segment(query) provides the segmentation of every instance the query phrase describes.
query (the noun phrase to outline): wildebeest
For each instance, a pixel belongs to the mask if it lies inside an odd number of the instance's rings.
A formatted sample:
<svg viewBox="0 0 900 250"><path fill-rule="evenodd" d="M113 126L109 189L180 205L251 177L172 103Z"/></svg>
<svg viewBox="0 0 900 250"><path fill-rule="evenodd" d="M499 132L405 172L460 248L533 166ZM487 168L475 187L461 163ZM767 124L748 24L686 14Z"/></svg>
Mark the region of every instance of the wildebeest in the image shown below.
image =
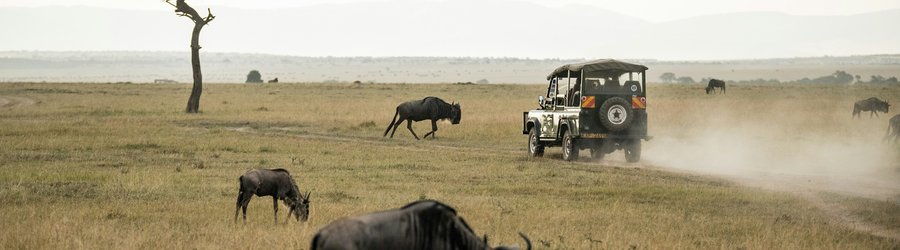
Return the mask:
<svg viewBox="0 0 900 250"><path fill-rule="evenodd" d="M483 240L479 239L463 218L457 215L456 210L448 205L432 200L421 200L406 205L401 208L372 213L364 215L336 220L322 228L313 238L310 249L331 250L380 249L477 249L481 250L490 249L486 236ZM531 250L531 242L524 234L518 233L526 242L527 248ZM492 249L519 249L516 247L498 247Z"/></svg>
<svg viewBox="0 0 900 250"><path fill-rule="evenodd" d="M395 116L385 131L383 136L387 136L387 134L390 130L392 139L397 128L403 121L407 121L407 127L417 140L420 139L412 129L412 121L420 121L430 119L432 126L432 130L423 137L426 138L430 135L435 139L435 133L438 129L436 124L437 120L450 119L452 124L459 124L461 117L461 112L460 105L456 103L449 104L437 97L427 97L421 100L415 100L406 102L399 105L396 109Z"/></svg>
<svg viewBox="0 0 900 250"><path fill-rule="evenodd" d="M889 140L892 135L894 139L895 144L899 139L900 141L900 114L893 116L889 121L889 124L886 135L885 134L884 141L885 141Z"/></svg>
<svg viewBox="0 0 900 250"><path fill-rule="evenodd" d="M237 221L238 209L242 210L243 220L246 221L246 215L247 207L253 195L262 196L273 196L275 222L277 223L278 204L278 200L282 200L290 209L287 219L289 219L292 213L298 221L307 221L309 214L309 203L310 193L308 192L304 197L300 192L295 182L288 171L284 169L252 169L239 177L240 187L236 202L235 221Z"/></svg>
<svg viewBox="0 0 900 250"><path fill-rule="evenodd" d="M268 83L278 83L279 81L277 77L273 79L268 81Z"/></svg>
<svg viewBox="0 0 900 250"><path fill-rule="evenodd" d="M866 111L870 111L870 117L874 116L878 117L877 112L880 111L885 113L889 113L889 104L885 101L883 101L875 97L870 97L870 98L863 100L858 101L854 103L853 113L853 117L857 117L857 118L861 117L860 113Z"/></svg>
<svg viewBox="0 0 900 250"><path fill-rule="evenodd" d="M721 88L722 93L724 94L726 89L724 81L717 79L710 79L708 83L708 85L705 89L707 94L714 93L715 93L715 88Z"/></svg>

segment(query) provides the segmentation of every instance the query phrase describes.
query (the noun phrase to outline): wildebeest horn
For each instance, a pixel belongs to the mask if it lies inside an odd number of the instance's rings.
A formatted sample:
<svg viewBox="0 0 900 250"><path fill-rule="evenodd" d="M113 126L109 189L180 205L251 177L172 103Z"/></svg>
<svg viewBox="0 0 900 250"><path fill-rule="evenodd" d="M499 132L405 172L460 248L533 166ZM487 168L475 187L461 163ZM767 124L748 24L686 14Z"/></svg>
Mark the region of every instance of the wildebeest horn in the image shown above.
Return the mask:
<svg viewBox="0 0 900 250"><path fill-rule="evenodd" d="M517 233L525 240L527 248L525 249L530 250L532 249L532 245L530 240L529 239L524 233L520 232Z"/></svg>
<svg viewBox="0 0 900 250"><path fill-rule="evenodd" d="M305 198L308 202L309 199L311 194L311 190L310 192L309 190Z"/></svg>

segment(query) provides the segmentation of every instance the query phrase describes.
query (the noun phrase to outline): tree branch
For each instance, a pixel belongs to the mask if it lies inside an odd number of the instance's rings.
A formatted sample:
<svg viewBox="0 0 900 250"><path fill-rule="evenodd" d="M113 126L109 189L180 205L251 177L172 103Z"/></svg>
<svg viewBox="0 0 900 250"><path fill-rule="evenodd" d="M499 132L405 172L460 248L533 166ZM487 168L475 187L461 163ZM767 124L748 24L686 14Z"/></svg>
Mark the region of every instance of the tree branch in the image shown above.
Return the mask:
<svg viewBox="0 0 900 250"><path fill-rule="evenodd" d="M203 19L195 9L190 6L183 0L176 0L176 4L171 4L171 0L166 0L166 3L172 5L176 8L175 11L179 16L183 16L187 17L191 19L196 23L204 23L208 22Z"/></svg>
<svg viewBox="0 0 900 250"><path fill-rule="evenodd" d="M204 19L204 23L208 23L214 19L215 19L215 16L211 13L211 9L209 7L208 10L208 16Z"/></svg>

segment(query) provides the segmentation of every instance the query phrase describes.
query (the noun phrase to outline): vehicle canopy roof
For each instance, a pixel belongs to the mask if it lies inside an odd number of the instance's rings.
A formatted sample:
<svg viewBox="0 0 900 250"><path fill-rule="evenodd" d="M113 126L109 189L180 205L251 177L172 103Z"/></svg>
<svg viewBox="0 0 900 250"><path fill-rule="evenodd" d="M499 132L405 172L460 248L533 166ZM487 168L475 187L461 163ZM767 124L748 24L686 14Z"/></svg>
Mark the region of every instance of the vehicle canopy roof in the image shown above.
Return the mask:
<svg viewBox="0 0 900 250"><path fill-rule="evenodd" d="M567 76L570 70L573 76L579 75L582 69L586 72L603 71L632 72L639 72L646 71L648 68L642 65L628 63L611 59L601 59L581 63L564 65L554 70L547 78L548 80L557 77L563 77Z"/></svg>

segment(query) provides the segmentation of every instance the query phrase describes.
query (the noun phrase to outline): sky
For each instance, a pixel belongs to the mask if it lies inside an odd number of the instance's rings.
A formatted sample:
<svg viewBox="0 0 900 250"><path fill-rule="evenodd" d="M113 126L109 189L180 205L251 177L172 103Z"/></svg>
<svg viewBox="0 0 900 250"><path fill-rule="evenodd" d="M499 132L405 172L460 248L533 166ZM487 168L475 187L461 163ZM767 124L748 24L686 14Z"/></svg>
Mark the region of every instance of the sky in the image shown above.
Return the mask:
<svg viewBox="0 0 900 250"><path fill-rule="evenodd" d="M521 0L552 7L556 7L573 4L590 5L637 17L652 22L661 22L705 15L740 12L767 11L772 11L795 15L817 16L822 15L849 15L861 13L900 8L900 0L862 0L858 1L838 0L675 0L550 0ZM25 6L29 7L48 6L98 6L123 9L141 9L145 10L162 9L167 9L167 6L161 5L162 0L2 0L0 6ZM294 7L330 3L349 3L374 0L190 0L187 2L194 6L222 6L238 8L273 8ZM396 1L417 1L421 2L436 1L473 1L471 0L392 0Z"/></svg>
<svg viewBox="0 0 900 250"><path fill-rule="evenodd" d="M186 0L203 15L207 6L219 17L202 31L201 42L205 52L230 52L306 56L422 56L564 58L630 58L672 60L708 60L894 54L900 53L900 34L884 30L888 23L900 23L900 0L865 0L853 2L842 0L475 0ZM85 51L186 51L192 25L183 18L176 18L164 0L0 0L0 34L18 34L0 41L0 50ZM73 8L51 8L60 6L88 6Z"/></svg>

